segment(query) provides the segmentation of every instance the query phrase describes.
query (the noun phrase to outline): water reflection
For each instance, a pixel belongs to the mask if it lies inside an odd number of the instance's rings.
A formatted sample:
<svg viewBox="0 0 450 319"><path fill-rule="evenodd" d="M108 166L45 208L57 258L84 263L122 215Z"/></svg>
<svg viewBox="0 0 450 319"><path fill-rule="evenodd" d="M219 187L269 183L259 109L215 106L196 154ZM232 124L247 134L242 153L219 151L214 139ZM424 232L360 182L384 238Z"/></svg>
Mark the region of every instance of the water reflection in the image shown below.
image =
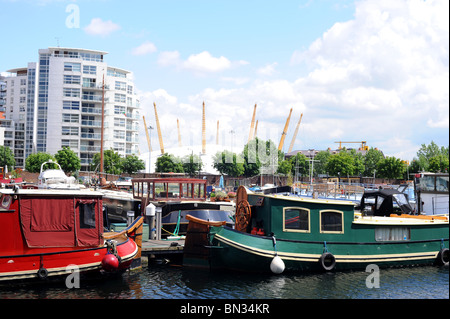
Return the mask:
<svg viewBox="0 0 450 319"><path fill-rule="evenodd" d="M139 271L125 274L121 277L104 280L82 280L80 289L66 289L64 282L45 284L0 284L0 299L186 299L386 299L422 299L426 298L437 299L449 299L449 272L448 267L426 267L391 269L381 269L380 274L380 288L367 288L366 279L369 274L363 271L290 275L257 275L251 274L196 271L164 266L153 266Z"/></svg>

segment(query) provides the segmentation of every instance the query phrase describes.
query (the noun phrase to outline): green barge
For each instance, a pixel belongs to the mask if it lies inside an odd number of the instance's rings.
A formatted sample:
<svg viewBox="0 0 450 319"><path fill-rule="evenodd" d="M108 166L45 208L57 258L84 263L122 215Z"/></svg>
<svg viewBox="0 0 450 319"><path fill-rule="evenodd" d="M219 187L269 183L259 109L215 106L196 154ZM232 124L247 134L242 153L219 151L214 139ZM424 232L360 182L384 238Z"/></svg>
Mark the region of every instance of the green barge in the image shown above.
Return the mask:
<svg viewBox="0 0 450 319"><path fill-rule="evenodd" d="M190 218L184 251L184 266L191 267L213 269L225 269L250 272L280 272L327 271L357 269L365 269L367 265L374 264L381 267L436 264L441 265L448 263L449 227L448 216L431 216L413 215L401 194L385 192L374 194L373 201L367 196L356 210L354 202L339 200L315 199L283 195L252 193L243 188L239 188L235 217L236 221L235 229L216 223L210 223L194 218Z"/></svg>

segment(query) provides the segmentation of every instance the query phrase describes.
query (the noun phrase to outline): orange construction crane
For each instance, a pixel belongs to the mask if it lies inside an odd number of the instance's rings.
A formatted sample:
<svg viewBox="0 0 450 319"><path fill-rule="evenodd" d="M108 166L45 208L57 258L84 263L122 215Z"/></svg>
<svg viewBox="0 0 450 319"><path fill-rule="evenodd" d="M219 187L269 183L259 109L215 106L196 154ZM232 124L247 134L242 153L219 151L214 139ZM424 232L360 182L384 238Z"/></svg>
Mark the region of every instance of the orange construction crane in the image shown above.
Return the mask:
<svg viewBox="0 0 450 319"><path fill-rule="evenodd" d="M206 132L205 115L205 104L203 101L202 123L202 154L206 154Z"/></svg>
<svg viewBox="0 0 450 319"><path fill-rule="evenodd" d="M288 117L283 131L282 134L278 148L278 150L280 150L281 151L283 147L285 138L286 136L292 112L293 109L291 107L290 112Z"/></svg>
<svg viewBox="0 0 450 319"><path fill-rule="evenodd" d="M159 139L159 141L161 152L161 154L164 154L164 148L162 136L161 132L160 125L158 117L157 110L155 102L153 103L154 107L156 122Z"/></svg>
<svg viewBox="0 0 450 319"><path fill-rule="evenodd" d="M368 142L364 141L353 141L349 142L340 141L336 142L333 143L339 143L339 150L342 149L342 143L346 143L344 144L351 143L357 143L361 144L361 148L359 149L364 150L369 150L369 148L366 143Z"/></svg>
<svg viewBox="0 0 450 319"><path fill-rule="evenodd" d="M149 152L151 152L152 151L150 138L147 125L146 123L145 116L143 116L143 120L146 134L148 144Z"/></svg>
<svg viewBox="0 0 450 319"><path fill-rule="evenodd" d="M216 141L216 145L219 145L219 119L217 122L217 126Z"/></svg>
<svg viewBox="0 0 450 319"><path fill-rule="evenodd" d="M177 118L177 122L178 136L178 146L181 147L182 147L181 139L181 135L179 121Z"/></svg>
<svg viewBox="0 0 450 319"><path fill-rule="evenodd" d="M288 151L289 154L292 150L295 142L296 136L297 136L300 125L302 119L303 113L301 113L301 115L296 127L291 143Z"/></svg>
<svg viewBox="0 0 450 319"><path fill-rule="evenodd" d="M251 125L250 129L248 142L249 142L256 136L253 136L255 121L256 110L257 104L255 104L254 108L253 115L251 123Z"/></svg>

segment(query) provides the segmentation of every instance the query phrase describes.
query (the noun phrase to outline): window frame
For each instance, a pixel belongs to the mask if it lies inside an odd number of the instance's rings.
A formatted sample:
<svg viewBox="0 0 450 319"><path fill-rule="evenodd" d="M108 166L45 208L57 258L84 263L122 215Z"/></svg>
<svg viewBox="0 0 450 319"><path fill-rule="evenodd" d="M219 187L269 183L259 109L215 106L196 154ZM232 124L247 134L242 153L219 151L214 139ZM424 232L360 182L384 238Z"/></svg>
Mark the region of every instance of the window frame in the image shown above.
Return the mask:
<svg viewBox="0 0 450 319"><path fill-rule="evenodd" d="M320 233L333 234L344 234L345 229L344 228L344 212L342 211L330 209L325 209L327 210L320 210L319 213L319 229ZM341 215L341 230L339 231L323 230L322 219L323 213L337 213Z"/></svg>
<svg viewBox="0 0 450 319"><path fill-rule="evenodd" d="M311 210L306 208L300 207L283 207L283 232L287 232L304 233L310 233L311 231ZM307 226L308 226L307 230L299 229L294 229L286 228L286 211L288 210L299 210L307 212Z"/></svg>

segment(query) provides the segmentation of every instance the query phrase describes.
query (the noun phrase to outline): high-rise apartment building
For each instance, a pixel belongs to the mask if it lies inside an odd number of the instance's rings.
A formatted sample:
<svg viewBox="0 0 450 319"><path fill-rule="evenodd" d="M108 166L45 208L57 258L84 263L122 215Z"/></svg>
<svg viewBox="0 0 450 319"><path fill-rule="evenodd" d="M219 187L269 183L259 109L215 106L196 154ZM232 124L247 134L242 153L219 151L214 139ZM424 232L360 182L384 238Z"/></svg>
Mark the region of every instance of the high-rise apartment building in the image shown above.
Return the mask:
<svg viewBox="0 0 450 319"><path fill-rule="evenodd" d="M138 153L139 102L134 85L132 72L116 67L108 66L104 59L106 52L82 49L52 47L47 49L39 50L39 60L35 63L28 63L28 67L8 70L9 76L3 77L0 100L5 119L0 119L0 124L4 129L4 144L13 149L16 161L16 167L24 167L26 156L36 152L46 152L53 155L65 145L77 153L81 160L82 170L89 170L94 154L99 153L101 145L102 105L104 109L103 118L104 150L112 149L124 156Z"/></svg>

